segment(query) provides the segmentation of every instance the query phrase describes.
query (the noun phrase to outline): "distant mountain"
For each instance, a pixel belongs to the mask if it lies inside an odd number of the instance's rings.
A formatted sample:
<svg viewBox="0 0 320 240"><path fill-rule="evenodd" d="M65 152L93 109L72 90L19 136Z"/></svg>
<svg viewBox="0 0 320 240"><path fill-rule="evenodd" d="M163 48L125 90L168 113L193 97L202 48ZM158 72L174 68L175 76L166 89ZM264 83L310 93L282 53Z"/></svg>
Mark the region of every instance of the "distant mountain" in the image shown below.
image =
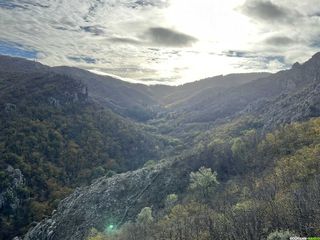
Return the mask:
<svg viewBox="0 0 320 240"><path fill-rule="evenodd" d="M24 59L5 56L0 56L0 60L1 64L0 69L3 73L37 73L52 72L71 77L82 81L88 88L88 92L91 98L100 104L125 117L140 121L145 121L154 118L157 113L165 111L164 107L174 111L182 109L192 108L203 104L205 100L210 98L230 88L233 88L248 82L271 75L268 73L258 73L232 74L224 76L218 76L201 80L175 87L162 85L148 86L140 84L133 84L111 77L98 75L82 69L71 67L49 67L33 61L29 61Z"/></svg>
<svg viewBox="0 0 320 240"><path fill-rule="evenodd" d="M83 82L88 88L90 97L102 105L123 116L142 121L152 118L155 113L155 108L159 107L156 99L154 99L153 94L147 86L140 84L133 84L111 77L98 75L82 69L70 67L49 67L36 62L24 59L5 56L0 56L0 70L2 74L19 73L29 74L34 73L43 73L50 72L71 77Z"/></svg>
<svg viewBox="0 0 320 240"><path fill-rule="evenodd" d="M206 89L197 95L193 96L172 108L175 113L174 117L174 121L185 123L203 123L219 121L226 118L231 118L240 114L244 111L247 115L249 113L258 116L262 114L265 119L274 119L274 124L289 122L292 120L305 119L309 116L318 116L317 104L317 100L313 97L309 96L310 109L310 113L292 110L290 115L283 114L290 104L295 105L297 110L302 101L306 100L304 95L317 95L316 87L320 82L319 74L320 54L318 53L305 63L301 65L297 63L291 69L283 71L271 75L261 74L262 78L246 82L242 84L223 89ZM281 101L283 105L283 113L280 106ZM269 114L278 115L277 118ZM303 113L306 117L301 117Z"/></svg>
<svg viewBox="0 0 320 240"><path fill-rule="evenodd" d="M158 85L153 86L149 87L155 92L155 96L158 92L162 93L158 97L159 101L165 105L170 108L184 108L202 101L206 98L211 95L218 94L230 88L236 87L249 82L262 78L266 77L270 75L270 73L244 73L240 74L233 74L217 76L200 80L182 85L174 87L170 87Z"/></svg>
<svg viewBox="0 0 320 240"><path fill-rule="evenodd" d="M73 77L82 81L87 86L91 97L105 107L107 107L123 116L129 117L139 121L144 121L153 117L156 112L156 108L159 107L156 99L154 99L153 94L147 86L140 84L133 84L117 79L111 77L98 75L81 69L69 67L55 67L50 70L58 73Z"/></svg>
<svg viewBox="0 0 320 240"><path fill-rule="evenodd" d="M171 86L159 85L149 86L125 82L111 77L101 76L81 69L69 67L56 67L50 68L39 63L17 58L0 56L2 75L10 73L55 73L77 79L87 86L89 95L92 100L122 116L138 121L143 122L161 117L172 123L179 123L179 128L183 128L187 124L195 124L212 123L236 116L243 112L257 115L261 114L265 115L272 110L274 115L281 115L280 102L289 102L288 97L292 98L294 94L298 94L306 87L316 88L318 76L319 53L307 62L301 65L297 63L291 69L274 74L264 73L256 73L234 74L209 78L178 86ZM274 117L274 123L290 122L288 115L286 120ZM311 106L310 114L317 115L315 106ZM302 116L292 116L292 120L304 119ZM272 102L277 102L276 106L270 107ZM266 110L268 105L271 110ZM276 109L280 113L275 113ZM266 102L271 104L264 104Z"/></svg>
<svg viewBox="0 0 320 240"><path fill-rule="evenodd" d="M263 119L265 124L265 128L269 128L271 129L283 124L299 121L307 120L312 117L320 117L320 111L319 105L320 101L320 53L317 53L308 61L302 64L297 63L289 70L280 72L272 76L270 80L270 85L265 87L267 92L273 92L272 97L267 98L261 97L256 101L249 105L245 110L245 114L252 114Z"/></svg>
<svg viewBox="0 0 320 240"><path fill-rule="evenodd" d="M3 75L6 73L24 73L39 72L43 72L47 71L51 68L40 63L33 61L28 60L21 58L0 55L0 67L1 75Z"/></svg>
<svg viewBox="0 0 320 240"><path fill-rule="evenodd" d="M90 96L103 105L124 116L132 118L135 120L144 121L154 118L158 112L165 111L164 107L172 109L182 108L196 104L202 99L230 88L235 87L254 80L271 75L268 73L255 73L233 74L222 76L218 76L201 80L175 87L162 85L148 86L140 84L133 84L117 79L111 77L98 75L81 69L68 67L55 67L50 70L58 73L67 75L83 81L88 87Z"/></svg>

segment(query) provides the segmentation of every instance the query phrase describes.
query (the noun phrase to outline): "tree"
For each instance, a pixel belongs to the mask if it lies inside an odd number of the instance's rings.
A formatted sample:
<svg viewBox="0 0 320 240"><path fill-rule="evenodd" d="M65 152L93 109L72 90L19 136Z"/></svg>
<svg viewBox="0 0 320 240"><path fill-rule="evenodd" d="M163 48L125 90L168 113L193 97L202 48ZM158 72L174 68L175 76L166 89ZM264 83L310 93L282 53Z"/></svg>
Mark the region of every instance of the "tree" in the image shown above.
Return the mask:
<svg viewBox="0 0 320 240"><path fill-rule="evenodd" d="M212 171L210 168L201 167L197 172L191 172L190 177L190 183L189 188L190 190L195 192L196 196L200 198L199 200L202 200L206 202L209 200L216 187L219 183L217 179L217 173Z"/></svg>
<svg viewBox="0 0 320 240"><path fill-rule="evenodd" d="M165 205L167 209L171 209L176 203L178 200L178 196L175 194L171 194L167 195L165 202Z"/></svg>
<svg viewBox="0 0 320 240"><path fill-rule="evenodd" d="M150 207L146 207L142 209L138 215L136 220L135 229L131 229L134 231L132 231L133 239L146 240L150 234L152 229L152 226L154 219L152 215L152 210Z"/></svg>
<svg viewBox="0 0 320 240"><path fill-rule="evenodd" d="M138 215L137 218L137 223L145 225L145 224L149 224L153 222L152 209L149 207L145 207L145 209L144 207Z"/></svg>
<svg viewBox="0 0 320 240"><path fill-rule="evenodd" d="M97 230L98 229L92 228L88 237L87 240L107 240L107 236Z"/></svg>

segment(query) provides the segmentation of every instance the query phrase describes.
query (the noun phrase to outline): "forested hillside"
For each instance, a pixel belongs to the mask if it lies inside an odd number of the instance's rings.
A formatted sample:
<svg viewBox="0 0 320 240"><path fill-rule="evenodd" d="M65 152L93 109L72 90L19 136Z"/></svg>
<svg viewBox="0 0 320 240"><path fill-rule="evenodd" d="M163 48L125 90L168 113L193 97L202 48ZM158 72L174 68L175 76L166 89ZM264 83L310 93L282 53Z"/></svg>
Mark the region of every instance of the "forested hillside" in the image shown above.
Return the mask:
<svg viewBox="0 0 320 240"><path fill-rule="evenodd" d="M183 192L168 192L167 196L163 196L162 209L156 209L152 206L146 206L129 222L116 229L92 229L87 239L93 240L100 239L191 239L287 239L293 236L318 236L320 227L320 214L319 210L320 194L319 156L320 150L320 119L314 119L304 123L287 125L260 138L255 129L238 123L226 125L221 129L224 133L218 136L212 135L206 148L200 147L194 151L192 158L180 160L188 163L185 167L201 163L206 166L189 174L188 179L189 183ZM241 133L235 138L230 137L234 130L242 129Z"/></svg>
<svg viewBox="0 0 320 240"><path fill-rule="evenodd" d="M319 154L320 148L319 92L320 88L320 53L303 64L296 64L290 69L275 74L261 73L235 74L210 78L180 86L149 86L128 83L114 78L99 76L80 69L65 67L50 68L34 62L6 57L0 58L3 64L0 68L0 185L0 208L1 240L25 235L24 240L59 239L122 240L147 239L271 239L292 236L317 236L320 230Z"/></svg>
<svg viewBox="0 0 320 240"><path fill-rule="evenodd" d="M156 160L165 156L165 152L170 150L170 140L148 132L145 127L136 124L94 103L89 96L87 87L79 80L64 75L38 72L30 73L13 73L8 71L0 73L0 182L1 186L0 197L0 223L1 227L0 240L24 233L33 221L38 221L53 211L58 202L69 194L78 186L89 184L91 180L98 177L135 169L142 166L147 160Z"/></svg>

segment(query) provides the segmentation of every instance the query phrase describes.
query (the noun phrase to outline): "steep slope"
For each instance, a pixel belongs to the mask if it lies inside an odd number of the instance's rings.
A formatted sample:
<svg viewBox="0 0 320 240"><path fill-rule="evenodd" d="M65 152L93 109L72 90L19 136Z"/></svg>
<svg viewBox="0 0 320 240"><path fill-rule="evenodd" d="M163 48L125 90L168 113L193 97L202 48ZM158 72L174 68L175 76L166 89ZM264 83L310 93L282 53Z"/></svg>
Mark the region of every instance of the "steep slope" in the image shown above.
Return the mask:
<svg viewBox="0 0 320 240"><path fill-rule="evenodd" d="M233 174L227 181L220 179L221 171L210 165L211 169L203 168L190 174L189 188L183 193L170 194L161 212L153 208L153 216L150 206L145 207L137 216L135 221L128 222L121 227L112 231L103 228L93 229L87 239L91 240L100 239L106 240L161 239L231 239L246 239L250 240L265 239L288 239L294 236L301 236L306 237L317 236L320 225L320 213L319 209L320 191L320 162L318 157L320 152L319 138L320 120L318 118L302 123L288 125L257 139L253 128L239 138L231 139L231 149L232 154L229 158L234 159L240 172ZM208 154L217 155L222 146L221 141L212 136L211 144L204 149L200 150L202 156L197 160L203 161ZM215 175L219 177L218 183ZM233 167L231 162L229 168Z"/></svg>
<svg viewBox="0 0 320 240"><path fill-rule="evenodd" d="M263 119L265 129L272 129L278 126L288 123L306 120L312 117L316 117L320 116L320 111L319 107L320 99L320 83L314 82L304 88L293 93L285 92L274 98L270 99L263 99L254 103L249 105L245 110L239 113L239 115L252 114L259 118Z"/></svg>
<svg viewBox="0 0 320 240"><path fill-rule="evenodd" d="M103 177L87 188L80 189L60 204L57 212L49 219L44 220L28 233L24 239L85 239L93 226L102 232L110 224L120 227L122 223L135 219L140 210L145 207L152 207L159 222L154 225L150 224L151 231L143 234L152 234L159 230L161 234L167 231L179 234L184 231L192 237L191 226L184 224L191 214L191 219L198 215L201 209L209 209L202 217L208 227L204 239L222 236L226 239L235 239L237 235L244 239L265 239L268 234L277 229L291 229L300 234L313 234L318 227L317 220L320 216L318 209L319 192L315 187L319 181L319 137L320 121L316 119L309 122L282 127L278 124L298 120L304 120L318 116L318 90L320 54L316 54L312 59L302 65L295 64L292 69L228 89L218 96L214 95L203 101L199 109L185 109L182 116L178 110L174 121L188 122L193 121L214 121L218 119L225 119L220 124L209 126L207 130L194 139L194 145L179 156L156 165L110 178ZM205 166L217 171L220 185L215 195L208 199L195 199L193 195L188 193L189 174L201 166ZM181 202L167 215L165 204L166 194L177 193ZM191 213L184 212L184 206L196 200L201 207L191 209ZM141 225L133 225L132 235L141 230ZM270 133L268 125L278 130ZM305 218L311 213L315 215L314 219ZM154 235L143 235L146 240ZM205 226L198 226L202 231ZM172 225L165 225L168 221ZM196 220L192 223L198 225ZM179 228L182 223L183 229Z"/></svg>
<svg viewBox="0 0 320 240"><path fill-rule="evenodd" d="M172 109L173 113L168 120L185 124L190 123L206 123L232 117L253 106L264 105L264 103L262 102L273 101L279 102L279 98L282 96L295 94L304 89L311 86L311 84L316 84L320 81L319 76L320 72L319 68L320 60L320 54L318 53L313 56L309 61L301 65L297 63L291 69L279 72L270 76L266 77L218 92L209 90L203 92L200 101L191 98L188 105L187 103L183 108ZM258 111L251 111L252 114L258 113L261 106L254 108Z"/></svg>
<svg viewBox="0 0 320 240"><path fill-rule="evenodd" d="M164 199L170 192L176 192L185 185L187 184L187 176L185 172L178 170L178 166L174 166L168 163L151 168L144 168L139 170L118 175L111 178L102 178L98 180L90 186L76 191L61 203L57 211L52 218L42 222L38 225L26 235L25 239L31 240L48 239L71 239L69 240L83 239L87 236L91 228L95 227L101 229L107 228L108 225L119 226L130 219L134 219L139 212L143 207L152 205L155 209L159 209L164 203Z"/></svg>
<svg viewBox="0 0 320 240"><path fill-rule="evenodd" d="M2 55L0 55L0 63L1 61L0 68L1 74L3 75L6 73L15 72L15 73L19 72L21 73L42 72L49 70L49 67L37 62L32 61L21 58L13 57Z"/></svg>
<svg viewBox="0 0 320 240"><path fill-rule="evenodd" d="M233 74L223 76L219 76L205 79L175 87L176 86L165 86L159 85L151 86L147 86L140 84L132 84L110 77L97 75L81 69L66 67L56 67L51 69L56 72L74 77L83 81L88 86L90 95L93 98L103 105L124 116L132 118L139 121L143 121L155 118L158 112L166 112L165 107L175 110L192 106L203 100L208 98L208 96L223 92L227 89L241 85L270 75L269 73L255 73Z"/></svg>
<svg viewBox="0 0 320 240"><path fill-rule="evenodd" d="M261 127L252 125L249 121L227 124L222 128L215 130L206 143L181 156L151 167L145 168L108 178L101 178L88 187L79 189L63 201L51 218L44 220L28 232L24 240L59 239L95 239L87 237L93 227L106 235L97 239L167 239L171 236L178 236L172 239L197 239L197 236L204 236L200 239L234 239L238 237L249 240L266 239L267 235L278 229L288 229L303 236L314 236L319 226L320 213L318 209L320 197L318 185L320 180L319 164L320 140L319 135L320 123L319 118L302 124L291 124L260 138L256 131ZM209 197L203 194L204 189L200 189L200 196L190 190L190 174L202 166L210 167L216 171L220 182L219 186ZM140 223L136 221L139 212L146 207L152 207L154 221ZM178 198L170 208L166 203L168 195L174 193ZM108 232L111 225L113 230Z"/></svg>
<svg viewBox="0 0 320 240"><path fill-rule="evenodd" d="M200 80L182 85L176 87L172 87L169 89L164 86L159 85L149 87L156 93L160 92L161 94L158 99L165 105L171 109L193 107L191 106L203 101L203 100L214 94L220 93L230 88L234 88L246 83L262 78L264 78L270 75L269 73L244 73L242 74L231 74L223 76L217 76Z"/></svg>
<svg viewBox="0 0 320 240"><path fill-rule="evenodd" d="M246 108L245 113L254 114L254 115L263 119L266 129L271 129L282 124L298 121L308 120L311 117L316 117L320 116L320 110L319 106L320 100L320 55L319 53L315 55L308 61L302 65L298 64L295 64L292 69L288 72L283 73L283 82L287 81L287 87L281 93L281 94L275 97L267 99L261 99L251 104Z"/></svg>
<svg viewBox="0 0 320 240"><path fill-rule="evenodd" d="M156 113L157 108L159 108L159 104L148 87L141 84L131 84L111 77L98 75L81 69L68 67L55 67L50 70L62 74L67 75L80 80L88 86L90 96L102 105L121 115L140 121L144 121L153 117Z"/></svg>
<svg viewBox="0 0 320 240"><path fill-rule="evenodd" d="M140 167L147 161L160 159L166 151L170 148L166 139L146 132L145 128L106 109L95 103L91 98L86 85L77 79L47 71L16 71L12 68L0 73L0 177L1 181L0 202L0 224L1 228L0 239L9 239L14 235L23 233L31 222L40 220L44 215L48 214L56 207L58 202L68 194L77 186L90 183L92 179L108 174L130 170ZM21 177L16 177L12 172L21 173ZM15 187L15 181L22 182Z"/></svg>
<svg viewBox="0 0 320 240"><path fill-rule="evenodd" d="M158 85L154 86L147 86L140 84L133 84L116 79L111 77L98 75L81 69L69 67L56 67L50 68L39 63L30 61L23 59L4 56L0 56L1 64L0 69L3 75L6 73L37 73L52 72L71 77L82 81L88 88L89 96L94 100L103 106L123 116L138 121L144 121L155 118L158 113L177 112L185 112L197 110L207 106L209 103L228 89L237 87L244 84L271 75L267 73L257 73L233 74L200 80L196 82L174 87Z"/></svg>
<svg viewBox="0 0 320 240"><path fill-rule="evenodd" d="M144 121L154 116L155 112L159 107L157 100L153 96L153 94L147 86L140 84L133 84L111 77L98 75L85 70L71 67L49 67L36 62L30 61L25 59L6 56L0 56L0 67L1 75L13 73L15 74L20 73L28 74L35 73L44 73L49 72L71 77L83 82L88 88L90 97L103 106L123 116L131 118L140 121Z"/></svg>

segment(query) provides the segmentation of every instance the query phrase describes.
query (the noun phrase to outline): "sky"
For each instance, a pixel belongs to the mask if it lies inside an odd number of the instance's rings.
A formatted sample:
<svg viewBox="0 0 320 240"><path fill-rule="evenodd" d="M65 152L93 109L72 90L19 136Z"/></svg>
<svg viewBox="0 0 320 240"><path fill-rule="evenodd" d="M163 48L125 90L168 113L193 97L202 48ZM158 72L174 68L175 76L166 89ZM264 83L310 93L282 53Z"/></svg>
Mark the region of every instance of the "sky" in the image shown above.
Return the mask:
<svg viewBox="0 0 320 240"><path fill-rule="evenodd" d="M304 62L320 49L320 0L168 0L0 0L0 54L22 57L35 60L50 66L58 66L63 65L79 67L99 74L115 76L127 81L154 84L158 83L174 85L180 84L222 74L245 72L274 72L289 68L294 62Z"/></svg>

